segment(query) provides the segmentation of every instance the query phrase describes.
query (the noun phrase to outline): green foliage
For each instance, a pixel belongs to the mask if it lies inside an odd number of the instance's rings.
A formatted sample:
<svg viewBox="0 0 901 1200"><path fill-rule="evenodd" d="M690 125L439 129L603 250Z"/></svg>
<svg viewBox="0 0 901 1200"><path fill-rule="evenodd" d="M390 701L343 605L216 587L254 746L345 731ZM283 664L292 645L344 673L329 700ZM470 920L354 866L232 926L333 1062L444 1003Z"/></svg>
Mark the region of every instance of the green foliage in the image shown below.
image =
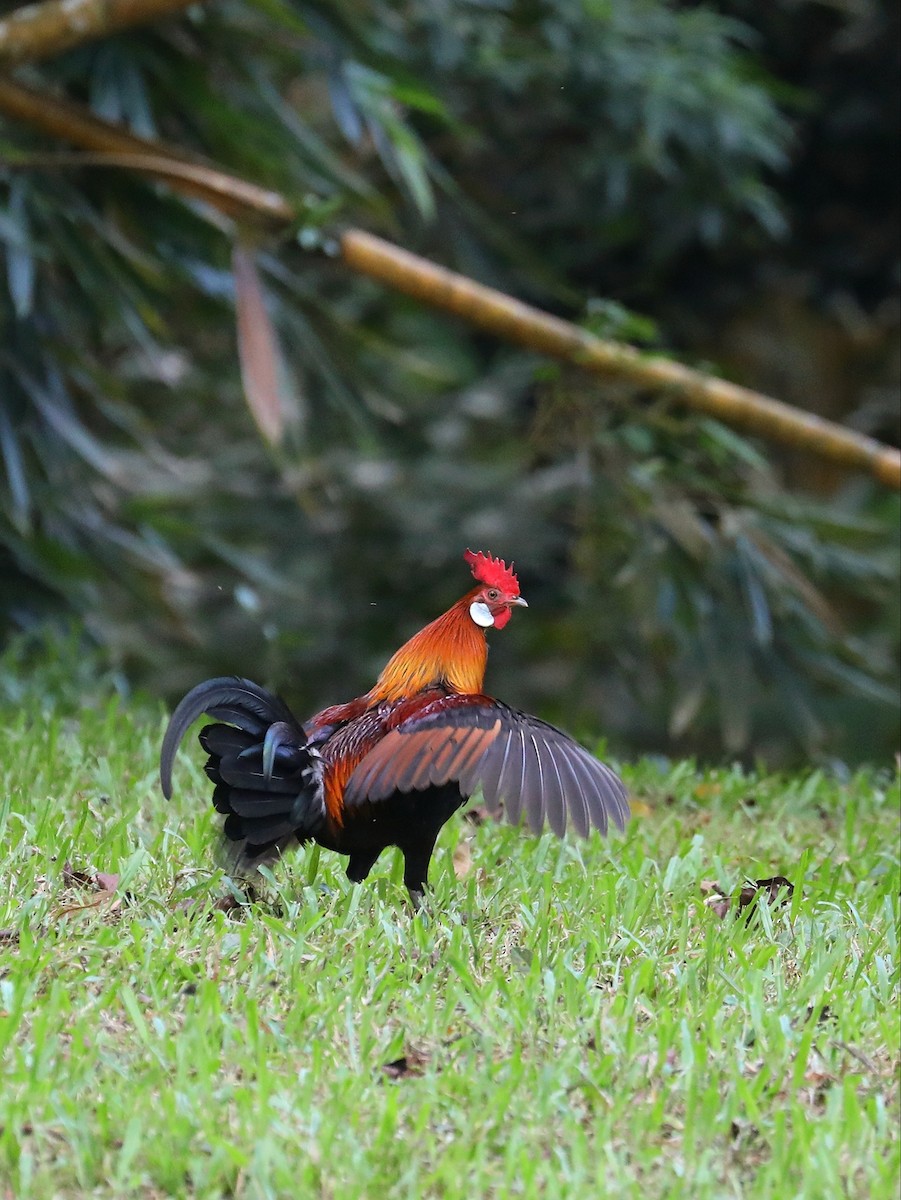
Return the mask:
<svg viewBox="0 0 901 1200"><path fill-rule="evenodd" d="M877 514L863 490L832 505L790 504L752 445L709 422L685 421L641 398L554 373L344 273L316 250L338 220L358 223L547 303L573 303L603 332L653 345L663 324L625 305L652 301L686 263L714 248L754 255L781 226L773 178L791 143L746 29L709 9L640 0L624 4L491 2L266 4L199 7L183 19L87 47L41 67L38 78L143 134L159 135L286 194L302 215L287 238L261 244L260 262L295 401L285 447L273 455L259 444L241 395L232 330L231 231L205 211L125 172L53 160L60 148L0 123L0 455L0 629L33 628L53 612L78 615L117 669L171 697L207 673L238 670L277 684L302 711L361 691L400 639L446 606L465 583L459 553L476 542L518 561L534 608L496 641L491 684L499 694L592 729L601 720L618 743L786 756L799 751L875 759L894 749L897 666L896 504Z"/></svg>
<svg viewBox="0 0 901 1200"><path fill-rule="evenodd" d="M381 38L392 54L421 72L426 64L448 76L442 98L469 136L453 139L443 159L456 183L506 226L513 215L518 233L540 241L542 254L572 281L586 279L586 271L628 252L632 295L642 290L686 246L745 236L744 220L777 234L785 225L764 173L785 165L789 133L760 77L749 83L744 64L749 30L705 7L684 8L651 0L617 3L558 0L552 3L473 3L410 6L410 25ZM500 150L504 170L495 169Z"/></svg>
<svg viewBox="0 0 901 1200"><path fill-rule="evenodd" d="M52 659L2 664L11 699L0 703L4 755L0 765L0 1181L17 1196L271 1196L294 1195L436 1197L524 1195L696 1197L700 1200L768 1200L772 1195L894 1197L898 1186L898 783L870 772L841 783L820 772L778 777L644 761L627 768L627 779L643 806L623 838L557 841L505 826L453 822L444 829L435 863L432 915L410 916L398 871L386 862L367 886L348 885L338 856L300 851L279 866L258 902L222 912L213 905L231 890L212 864L213 824L198 747L180 757L175 801L163 802L155 773L164 717L157 707L123 706L84 674L69 692L60 678L60 647ZM721 919L705 903L701 882L715 879L729 895L748 879L780 874L795 885L791 902ZM472 868L456 880L451 855L464 838ZM119 874L115 895L98 893L94 873ZM77 721L68 706L85 701Z"/></svg>

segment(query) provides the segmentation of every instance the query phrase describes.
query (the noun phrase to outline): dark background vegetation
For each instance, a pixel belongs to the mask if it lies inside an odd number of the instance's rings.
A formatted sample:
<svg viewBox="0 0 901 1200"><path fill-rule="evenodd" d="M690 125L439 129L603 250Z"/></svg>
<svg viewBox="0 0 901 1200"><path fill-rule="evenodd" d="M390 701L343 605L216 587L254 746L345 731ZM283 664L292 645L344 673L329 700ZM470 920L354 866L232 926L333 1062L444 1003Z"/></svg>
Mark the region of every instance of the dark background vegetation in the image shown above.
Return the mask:
<svg viewBox="0 0 901 1200"><path fill-rule="evenodd" d="M899 639L898 496L688 415L660 397L556 368L355 277L314 249L322 231L354 223L612 336L666 352L898 443L898 8L785 0L686 5L653 0L339 0L221 3L77 50L22 75L26 81L88 103L100 114L196 151L304 206L303 227L261 249L261 266L294 400L286 445L273 452L260 441L242 396L234 338L231 230L159 186L115 170L51 162L62 147L0 121L0 629L4 638L74 620L123 678L171 699L205 674L240 672L277 686L302 711L364 691L391 649L463 592L467 544L515 559L531 608L494 641L490 685L497 694L583 732L606 732L615 750L884 761L896 749Z"/></svg>

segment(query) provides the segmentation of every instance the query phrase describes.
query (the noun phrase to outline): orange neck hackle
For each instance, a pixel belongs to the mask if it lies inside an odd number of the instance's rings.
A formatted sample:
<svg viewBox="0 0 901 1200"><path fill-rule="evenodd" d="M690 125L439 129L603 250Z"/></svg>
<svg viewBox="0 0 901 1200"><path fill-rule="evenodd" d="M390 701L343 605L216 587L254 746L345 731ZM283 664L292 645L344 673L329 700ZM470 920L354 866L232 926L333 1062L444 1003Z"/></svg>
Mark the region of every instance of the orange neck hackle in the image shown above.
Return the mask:
<svg viewBox="0 0 901 1200"><path fill-rule="evenodd" d="M386 665L368 696L370 702L399 699L416 693L430 686L441 686L456 694L477 694L482 691L488 651L484 630L475 623L470 614L470 605L479 592L478 588L462 598L446 612L417 633L396 652Z"/></svg>

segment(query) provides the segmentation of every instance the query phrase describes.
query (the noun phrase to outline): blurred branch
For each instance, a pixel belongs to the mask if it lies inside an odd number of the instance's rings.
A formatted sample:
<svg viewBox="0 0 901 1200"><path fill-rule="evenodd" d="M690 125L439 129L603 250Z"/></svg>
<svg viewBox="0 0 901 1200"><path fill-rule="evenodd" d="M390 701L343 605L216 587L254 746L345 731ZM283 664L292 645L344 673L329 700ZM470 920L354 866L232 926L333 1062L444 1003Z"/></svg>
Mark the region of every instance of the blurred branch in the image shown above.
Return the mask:
<svg viewBox="0 0 901 1200"><path fill-rule="evenodd" d="M96 156L80 156L77 163L120 167L141 172L163 181L181 194L205 201L227 216L249 224L255 219L276 227L282 227L294 220L294 211L283 197L206 164L199 158L158 140L135 136L120 126L96 117L87 108L37 91L7 77L0 76L0 113L30 125L52 136L96 152ZM60 165L64 165L67 159L60 157Z"/></svg>
<svg viewBox="0 0 901 1200"><path fill-rule="evenodd" d="M94 38L103 37L134 25L154 20L189 7L193 0L45 0L44 3L28 5L16 9L0 21L0 68L36 61L55 55Z"/></svg>
<svg viewBox="0 0 901 1200"><path fill-rule="evenodd" d="M901 491L901 452L864 435L751 390L705 374L666 358L644 354L625 344L600 339L577 326L439 266L361 230L349 229L340 238L340 254L347 267L524 347L578 365L598 375L623 378L638 386L666 392L692 409L713 416L725 424L827 458L847 468L868 472L884 485ZM97 153L90 161L139 170L161 180L177 191L202 200L234 219L247 223L262 218L270 227L285 227L298 217L286 198L206 165L161 142L138 137L72 103L43 95L7 78L0 78L0 112Z"/></svg>
<svg viewBox="0 0 901 1200"><path fill-rule="evenodd" d="M901 490L901 452L864 435L741 386L710 376L667 358L644 354L628 345L600 339L577 326L421 258L368 233L349 229L341 239L342 257L350 268L526 348L584 367L595 374L624 378L639 386L665 391L695 410L717 418L724 424L826 457L846 467L869 472L885 485Z"/></svg>

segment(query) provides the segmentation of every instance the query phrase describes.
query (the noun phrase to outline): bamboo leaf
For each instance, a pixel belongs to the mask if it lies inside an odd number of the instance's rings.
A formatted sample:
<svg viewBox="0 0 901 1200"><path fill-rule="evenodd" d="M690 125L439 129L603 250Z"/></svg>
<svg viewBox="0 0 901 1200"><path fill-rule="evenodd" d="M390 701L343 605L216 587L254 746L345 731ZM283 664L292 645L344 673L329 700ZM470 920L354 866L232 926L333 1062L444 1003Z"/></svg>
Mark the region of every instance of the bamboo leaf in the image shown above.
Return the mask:
<svg viewBox="0 0 901 1200"><path fill-rule="evenodd" d="M252 416L265 440L275 447L281 443L284 434L285 416L279 379L277 338L267 310L253 252L239 241L233 248L233 264L238 345L244 394Z"/></svg>
<svg viewBox="0 0 901 1200"><path fill-rule="evenodd" d="M55 372L51 374L47 386L43 386L24 370L13 368L20 383L29 396L44 419L72 450L76 452L85 462L110 480L121 478L120 468L114 457L95 439L74 414L62 378Z"/></svg>
<svg viewBox="0 0 901 1200"><path fill-rule="evenodd" d="M31 498L19 441L4 405L0 405L0 446L12 503L12 515L14 524L21 530L25 531L30 524L31 506Z"/></svg>
<svg viewBox="0 0 901 1200"><path fill-rule="evenodd" d="M10 189L9 216L20 236L8 239L6 253L8 286L16 315L20 320L30 315L33 308L35 280L35 259L29 235L26 202L26 188L23 180L17 180Z"/></svg>

